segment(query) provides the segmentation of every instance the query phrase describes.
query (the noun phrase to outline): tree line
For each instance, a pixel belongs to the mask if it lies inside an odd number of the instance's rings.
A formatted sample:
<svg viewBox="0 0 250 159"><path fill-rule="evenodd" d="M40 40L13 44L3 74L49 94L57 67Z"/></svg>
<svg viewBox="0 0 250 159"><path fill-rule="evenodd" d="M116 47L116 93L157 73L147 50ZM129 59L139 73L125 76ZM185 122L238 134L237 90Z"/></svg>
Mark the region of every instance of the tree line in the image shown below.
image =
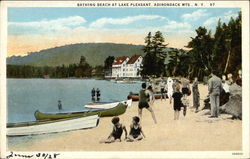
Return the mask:
<svg viewBox="0 0 250 159"><path fill-rule="evenodd" d="M10 78L61 78L73 78L71 77L80 78L99 77L103 77L103 66L99 66L93 67L88 64L85 57L81 55L80 62L77 64L71 64L67 66L63 65L55 67L47 66L40 67L36 66L28 65L7 65L7 77Z"/></svg>
<svg viewBox="0 0 250 159"><path fill-rule="evenodd" d="M228 24L222 23L219 19L214 35L211 31L204 27L199 27L195 30L196 36L191 38L186 47L187 47L189 51L181 49L172 48L168 48L162 33L158 30L153 36L150 31L145 38L145 45L143 49L144 55L140 73L143 78L151 77L170 76L183 76L192 79L197 76L199 80L202 80L204 76L208 76L211 71L215 70L219 76L226 74L231 73L236 77L238 70L242 68L241 63L242 65L241 30L241 11L236 18L231 18ZM63 65L55 67L44 66L42 67L27 65L7 65L7 78L40 78L46 76L53 78L68 78L72 77L81 78L87 78L95 76L99 77L103 77L105 72L111 73L112 69L112 64L115 59L114 55L107 57L104 62L104 66L100 65L100 66L93 67L88 64L85 57L81 56L79 64L71 64L67 66Z"/></svg>
<svg viewBox="0 0 250 159"><path fill-rule="evenodd" d="M232 73L236 78L238 70L242 68L241 63L242 65L241 30L241 11L236 18L231 18L228 24L224 23L222 24L220 19L218 22L214 35L212 35L211 31L204 27L199 27L195 30L196 34L196 37L191 37L191 41L187 45L188 51L181 49L171 48L167 51L165 51L167 45L164 43L164 39L162 33L158 30L153 37L150 31L145 38L144 56L141 68L141 74L143 77L156 76L154 77L167 76L182 76L190 78L198 77L201 80L204 76L208 76L212 70L216 71L218 76L225 74ZM165 58L168 58L168 62L164 64Z"/></svg>

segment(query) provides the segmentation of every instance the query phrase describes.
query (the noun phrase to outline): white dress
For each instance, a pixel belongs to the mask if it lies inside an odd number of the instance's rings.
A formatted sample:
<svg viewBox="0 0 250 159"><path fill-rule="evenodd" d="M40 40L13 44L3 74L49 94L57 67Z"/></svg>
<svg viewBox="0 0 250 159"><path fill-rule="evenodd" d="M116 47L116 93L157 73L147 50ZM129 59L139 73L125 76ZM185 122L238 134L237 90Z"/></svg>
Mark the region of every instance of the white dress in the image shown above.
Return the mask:
<svg viewBox="0 0 250 159"><path fill-rule="evenodd" d="M230 86L229 85L227 82L227 81L224 83L222 83L222 86L225 92L228 93L230 92L229 89Z"/></svg>
<svg viewBox="0 0 250 159"><path fill-rule="evenodd" d="M169 77L167 81L167 87L168 89L167 94L169 98L172 97L173 93L173 80Z"/></svg>

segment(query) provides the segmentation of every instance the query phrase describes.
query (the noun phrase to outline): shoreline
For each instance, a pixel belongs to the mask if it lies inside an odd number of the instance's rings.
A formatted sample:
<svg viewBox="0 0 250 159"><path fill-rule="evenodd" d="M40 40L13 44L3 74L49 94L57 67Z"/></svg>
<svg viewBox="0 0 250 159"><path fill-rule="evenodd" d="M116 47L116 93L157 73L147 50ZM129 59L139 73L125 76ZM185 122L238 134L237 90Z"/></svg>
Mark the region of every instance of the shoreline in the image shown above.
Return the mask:
<svg viewBox="0 0 250 159"><path fill-rule="evenodd" d="M10 151L231 151L242 150L242 120L231 120L229 115L223 114L218 118L211 119L206 115L202 115L207 112L207 110L196 113L190 108L187 109L187 115L184 117L180 111L180 120L173 120L174 112L172 107L169 103L169 99L160 101L160 99L155 101L153 108L157 120L157 124L154 124L151 114L147 110L143 109L141 125L146 137L146 138L141 141L135 142L124 142L124 133L122 136L122 142L118 142L109 144L100 144L99 141L107 138L112 130L112 125L111 121L112 117L101 118L99 124L96 128L59 133L21 137L8 137L7 140L8 145L7 148ZM128 132L133 116L138 116L137 108L138 102L133 102L131 107L127 108L126 112L119 116L121 123L126 126ZM207 93L207 86L199 85L201 99L204 99ZM192 104L192 95L188 97ZM202 107L204 102L200 101Z"/></svg>

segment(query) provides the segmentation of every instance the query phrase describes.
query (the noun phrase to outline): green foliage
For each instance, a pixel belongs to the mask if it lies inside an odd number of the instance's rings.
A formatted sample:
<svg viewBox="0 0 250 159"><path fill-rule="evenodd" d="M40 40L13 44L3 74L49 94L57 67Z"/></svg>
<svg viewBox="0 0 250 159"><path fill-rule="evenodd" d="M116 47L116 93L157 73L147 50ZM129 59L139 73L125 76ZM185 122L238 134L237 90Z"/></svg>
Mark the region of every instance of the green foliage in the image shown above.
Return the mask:
<svg viewBox="0 0 250 159"><path fill-rule="evenodd" d="M31 53L27 56L21 57L23 56L14 56L7 58L7 64L16 65L21 65L44 66L60 66L64 64L66 66L71 65L69 64L79 63L79 57L84 56L86 61L93 67L100 65L103 65L104 60L109 56L113 56L117 57L122 56L131 56L135 54L139 55L143 55L142 47L144 46L140 45L125 44L103 43L81 43L79 44L74 44L62 46Z"/></svg>
<svg viewBox="0 0 250 159"><path fill-rule="evenodd" d="M104 64L104 68L107 69L113 68L112 67L112 63L114 62L115 58L114 56L109 56L105 59Z"/></svg>
<svg viewBox="0 0 250 159"><path fill-rule="evenodd" d="M196 31L196 36L191 38L192 40L188 43L187 47L191 49L188 53L183 50L173 49L169 52L169 60L167 66L167 74L170 76L185 76L191 78L198 77L200 81L212 71L210 70L215 70L220 77L222 74L233 73L235 78L239 69L241 69L242 58L241 37L241 11L236 19L231 18L228 24L223 23L219 20L217 25L215 34L211 36L211 32L204 27L199 27Z"/></svg>
<svg viewBox="0 0 250 159"><path fill-rule="evenodd" d="M143 59L141 69L141 74L143 77L150 76L154 76L158 77L165 74L165 66L164 62L166 57L166 52L163 50L165 49L167 45L164 44L164 38L161 32L159 31L158 30L152 38L151 32L150 31L146 37L145 36L145 41L146 45L143 49L144 53L146 54Z"/></svg>
<svg viewBox="0 0 250 159"><path fill-rule="evenodd" d="M192 72L187 72L187 75L193 77L197 76L199 79L203 79L201 78L206 75L206 73L211 71L212 69L213 64L212 63L212 49L214 45L214 41L211 35L211 32L209 31L204 27L198 27L200 28L196 29L196 34L197 34L195 38L191 38L193 39L188 43L187 47L191 49L189 53L192 59L192 64L190 71Z"/></svg>
<svg viewBox="0 0 250 159"><path fill-rule="evenodd" d="M92 76L99 77L105 78L104 77L104 67L101 65L97 66L94 68L94 71L92 71Z"/></svg>
<svg viewBox="0 0 250 159"><path fill-rule="evenodd" d="M187 76L187 72L189 72L191 65L191 58L187 52L182 49L175 49L173 48L172 50L168 52L169 56L169 61L167 65L167 75L170 76Z"/></svg>
<svg viewBox="0 0 250 159"><path fill-rule="evenodd" d="M27 65L7 65L7 77L10 78L44 78L48 77L53 78L67 78L74 77L81 78L90 77L93 75L97 76L98 75L102 76L103 68L102 66L98 66L94 69L96 69L95 74L92 74L93 68L85 61L85 57L81 56L79 64L72 64L68 66L63 65L54 67L50 66L43 66L43 67Z"/></svg>

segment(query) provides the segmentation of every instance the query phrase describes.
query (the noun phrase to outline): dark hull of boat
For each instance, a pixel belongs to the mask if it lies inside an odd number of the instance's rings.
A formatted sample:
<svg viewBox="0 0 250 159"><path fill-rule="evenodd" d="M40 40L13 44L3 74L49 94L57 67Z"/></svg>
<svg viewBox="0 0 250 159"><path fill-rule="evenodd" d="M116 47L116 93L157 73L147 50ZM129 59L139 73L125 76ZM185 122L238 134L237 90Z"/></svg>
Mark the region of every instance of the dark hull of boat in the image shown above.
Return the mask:
<svg viewBox="0 0 250 159"><path fill-rule="evenodd" d="M139 101L139 95L137 94L130 94L132 95L128 95L127 98L128 99L132 99L132 101ZM155 99L160 99L161 98L161 94L155 94L154 97L155 95ZM167 98L167 95L166 96Z"/></svg>
<svg viewBox="0 0 250 159"><path fill-rule="evenodd" d="M55 120L69 118L84 117L94 115L99 115L100 117L117 116L122 114L125 113L127 106L127 105L120 103L116 106L116 107L108 109L97 110L93 111L83 111L79 112L61 113L42 113L38 111L36 111L34 115L35 115L36 120L42 121L47 120Z"/></svg>

